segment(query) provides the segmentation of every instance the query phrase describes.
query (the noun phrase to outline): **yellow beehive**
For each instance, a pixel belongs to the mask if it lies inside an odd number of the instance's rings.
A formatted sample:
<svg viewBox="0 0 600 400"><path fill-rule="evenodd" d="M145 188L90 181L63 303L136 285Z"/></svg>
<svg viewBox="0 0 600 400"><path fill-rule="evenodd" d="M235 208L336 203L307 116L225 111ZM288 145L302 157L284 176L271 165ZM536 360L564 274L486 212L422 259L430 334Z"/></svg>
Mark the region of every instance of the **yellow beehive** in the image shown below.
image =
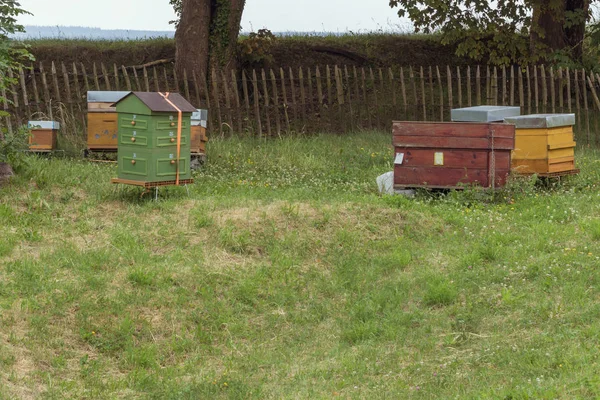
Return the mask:
<svg viewBox="0 0 600 400"><path fill-rule="evenodd" d="M53 121L28 121L28 127L30 132L29 141L29 150L35 152L49 152L56 149L57 139L57 133L60 128L60 123Z"/></svg>
<svg viewBox="0 0 600 400"><path fill-rule="evenodd" d="M546 175L553 174L570 173L575 172L575 156L574 152L576 144L574 140L573 127L575 123L575 114L537 114L524 116L506 118L505 122L516 125L515 149L512 154L512 168L516 173Z"/></svg>
<svg viewBox="0 0 600 400"><path fill-rule="evenodd" d="M117 151L117 135L118 129L116 108L112 105L128 94L130 92L103 91L105 92L90 91L88 94L88 116L87 144L88 150L97 151Z"/></svg>

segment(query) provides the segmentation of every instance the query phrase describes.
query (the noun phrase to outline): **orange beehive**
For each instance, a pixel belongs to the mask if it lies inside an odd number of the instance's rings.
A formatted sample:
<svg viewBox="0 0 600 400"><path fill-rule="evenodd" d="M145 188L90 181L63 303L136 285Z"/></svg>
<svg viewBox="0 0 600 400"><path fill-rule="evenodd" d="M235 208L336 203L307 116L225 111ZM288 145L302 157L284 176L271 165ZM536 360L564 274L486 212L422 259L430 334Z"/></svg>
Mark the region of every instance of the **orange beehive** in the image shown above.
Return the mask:
<svg viewBox="0 0 600 400"><path fill-rule="evenodd" d="M30 151L39 152L48 152L56 149L57 139L57 133L60 128L60 123L53 121L28 121L28 127L30 131L29 146Z"/></svg>
<svg viewBox="0 0 600 400"><path fill-rule="evenodd" d="M112 91L90 91L88 94L88 115L87 144L88 150L95 151L117 151L117 142L118 126L116 108L112 105L130 92Z"/></svg>
<svg viewBox="0 0 600 400"><path fill-rule="evenodd" d="M192 114L191 121L191 154L204 154L206 150L205 147L208 140L206 133L207 131L207 127L208 111L199 109Z"/></svg>

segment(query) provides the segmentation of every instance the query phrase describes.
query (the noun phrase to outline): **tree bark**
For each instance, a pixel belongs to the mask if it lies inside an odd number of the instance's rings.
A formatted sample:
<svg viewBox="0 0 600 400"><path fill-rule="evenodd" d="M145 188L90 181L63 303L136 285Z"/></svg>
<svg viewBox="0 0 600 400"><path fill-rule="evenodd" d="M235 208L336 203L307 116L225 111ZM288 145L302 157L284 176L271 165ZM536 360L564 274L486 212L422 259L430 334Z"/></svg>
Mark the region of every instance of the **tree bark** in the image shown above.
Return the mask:
<svg viewBox="0 0 600 400"><path fill-rule="evenodd" d="M183 77L184 69L190 74L194 71L205 76L208 69L208 64L210 44L209 38L212 13L211 0L183 0L181 18L178 24L175 36L176 48L176 52L175 63L178 76Z"/></svg>
<svg viewBox="0 0 600 400"><path fill-rule="evenodd" d="M556 51L565 51L572 59L580 61L582 57L582 47L585 31L585 27L589 14L589 0L538 1L533 2L533 13L530 40L531 51L533 56L543 59L550 55ZM576 20L567 21L567 15L573 15L572 12L576 13Z"/></svg>
<svg viewBox="0 0 600 400"><path fill-rule="evenodd" d="M176 43L176 69L181 78L185 69L189 77L194 72L206 79L210 67L229 70L236 67L238 60L238 48L237 44L245 0L183 0L181 18L178 24L175 37Z"/></svg>

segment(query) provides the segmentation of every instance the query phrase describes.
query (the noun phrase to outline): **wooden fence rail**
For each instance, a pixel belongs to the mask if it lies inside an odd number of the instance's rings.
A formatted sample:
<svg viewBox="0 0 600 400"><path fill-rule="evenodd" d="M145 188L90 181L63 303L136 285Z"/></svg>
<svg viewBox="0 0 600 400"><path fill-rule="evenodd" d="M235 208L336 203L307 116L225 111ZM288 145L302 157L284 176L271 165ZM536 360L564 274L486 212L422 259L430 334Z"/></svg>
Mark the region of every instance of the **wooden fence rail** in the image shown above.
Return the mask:
<svg viewBox="0 0 600 400"><path fill-rule="evenodd" d="M470 66L466 67L434 66L367 68L334 65L316 66L312 68L281 68L277 70L211 71L206 80L200 71L186 71L179 77L172 65L145 67L127 67L115 65L93 64L91 70L83 64L54 62L49 65L37 64L8 75L13 79L7 91L1 91L0 96L8 100L1 107L12 115L1 122L10 130L32 119L54 119L66 124L76 124L83 137L88 90L178 91L197 107L209 109L211 135L250 135L262 137L279 136L292 132L344 132L354 130L390 130L391 120L449 120L451 108L486 104L520 106L523 113L550 113L575 112L577 116L577 138L590 145L598 141L598 123L600 119L600 76L591 72L550 67L543 65L519 67Z"/></svg>

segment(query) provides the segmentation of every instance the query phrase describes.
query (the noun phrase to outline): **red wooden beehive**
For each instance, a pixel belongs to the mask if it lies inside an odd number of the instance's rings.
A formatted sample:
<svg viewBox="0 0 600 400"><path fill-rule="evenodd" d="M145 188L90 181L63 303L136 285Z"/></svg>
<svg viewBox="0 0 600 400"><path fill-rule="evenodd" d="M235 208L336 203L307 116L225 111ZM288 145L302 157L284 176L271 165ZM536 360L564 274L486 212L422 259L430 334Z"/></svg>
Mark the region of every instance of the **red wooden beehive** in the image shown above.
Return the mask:
<svg viewBox="0 0 600 400"><path fill-rule="evenodd" d="M507 124L420 122L393 122L393 143L395 150L394 189L415 188L419 187L452 189L461 188L467 185L476 185L484 187L500 187L504 185L511 168L511 152L514 148L515 140L515 126Z"/></svg>

